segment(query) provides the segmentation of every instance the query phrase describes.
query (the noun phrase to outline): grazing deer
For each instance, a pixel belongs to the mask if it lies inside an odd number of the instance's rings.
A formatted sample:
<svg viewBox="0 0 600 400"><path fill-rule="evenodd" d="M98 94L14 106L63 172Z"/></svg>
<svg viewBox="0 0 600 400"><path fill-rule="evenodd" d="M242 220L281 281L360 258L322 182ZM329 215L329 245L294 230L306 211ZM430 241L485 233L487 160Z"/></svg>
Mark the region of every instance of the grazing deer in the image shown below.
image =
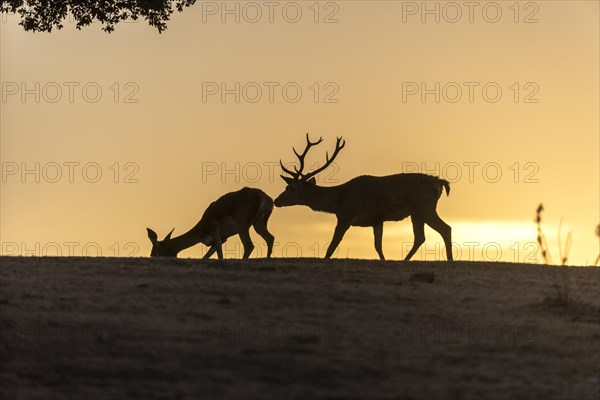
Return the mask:
<svg viewBox="0 0 600 400"><path fill-rule="evenodd" d="M380 177L372 176L359 176L341 185L330 187L317 186L314 176L326 169L334 160L345 145L343 138L337 138L336 146L331 158L326 152L326 163L315 171L304 173L304 160L310 148L322 142L322 138L315 142L311 142L307 133L307 146L301 155L293 148L294 153L299 160L299 167L294 167L295 172L285 168L280 160L281 169L290 176L280 175L287 185L284 192L277 197L274 203L277 207L304 205L310 207L312 210L336 214L337 223L331 243L328 248L325 258L330 258L350 226L373 227L375 248L381 260L385 259L382 249L383 221L399 221L411 215L414 235L414 244L404 260L409 260L425 240L424 225L426 223L440 234L444 241L448 260L452 261L451 228L437 215L436 206L444 187L448 196L450 189L448 181L433 176L417 173L404 173Z"/></svg>
<svg viewBox="0 0 600 400"><path fill-rule="evenodd" d="M272 198L259 189L245 187L238 191L227 193L209 205L199 222L187 232L175 238L171 238L172 230L162 241L158 241L157 233L147 227L148 236L153 245L150 257L176 257L179 252L198 243L202 243L210 247L203 258L208 260L216 250L219 260L223 258L222 244L231 236L239 233L244 249L243 258L248 258L254 249L249 233L250 225L267 242L267 257L270 258L273 246L274 236L267 230L267 223L273 208L273 202Z"/></svg>

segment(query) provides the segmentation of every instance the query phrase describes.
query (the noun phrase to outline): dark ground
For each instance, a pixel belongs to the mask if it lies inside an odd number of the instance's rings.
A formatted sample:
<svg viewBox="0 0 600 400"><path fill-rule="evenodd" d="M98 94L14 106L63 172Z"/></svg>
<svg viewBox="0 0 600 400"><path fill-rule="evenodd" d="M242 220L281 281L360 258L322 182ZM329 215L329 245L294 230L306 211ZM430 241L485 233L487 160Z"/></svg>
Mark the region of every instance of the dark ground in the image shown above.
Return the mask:
<svg viewBox="0 0 600 400"><path fill-rule="evenodd" d="M347 398L411 398L489 398L598 399L600 395L600 268L574 268L492 263L396 262L353 260L282 259L239 261L161 260L145 258L64 258L0 257L0 399L72 399ZM561 300L559 293L568 294L568 301Z"/></svg>

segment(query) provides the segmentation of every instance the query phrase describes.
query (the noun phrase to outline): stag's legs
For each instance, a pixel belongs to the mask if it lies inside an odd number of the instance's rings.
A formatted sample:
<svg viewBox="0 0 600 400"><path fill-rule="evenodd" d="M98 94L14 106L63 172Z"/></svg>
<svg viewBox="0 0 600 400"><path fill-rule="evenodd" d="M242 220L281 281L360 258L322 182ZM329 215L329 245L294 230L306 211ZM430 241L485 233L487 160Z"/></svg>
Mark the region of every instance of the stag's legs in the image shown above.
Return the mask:
<svg viewBox="0 0 600 400"><path fill-rule="evenodd" d="M330 258L338 246L342 239L346 231L349 229L350 225L349 223L341 222L338 220L334 233L332 240L327 250L325 257L326 259Z"/></svg>
<svg viewBox="0 0 600 400"><path fill-rule="evenodd" d="M404 260L406 261L410 260L415 253L425 240L424 229L424 223L422 219L413 215L411 218L412 220L413 229L414 237L414 241L413 245L411 249L407 255Z"/></svg>
<svg viewBox="0 0 600 400"><path fill-rule="evenodd" d="M374 242L375 248L381 260L385 260L385 258L382 249L382 243L383 227L383 223L378 224L373 226L374 238Z"/></svg>
<svg viewBox="0 0 600 400"><path fill-rule="evenodd" d="M272 250L274 242L274 236L269 232L267 228L267 224L270 213L267 216L261 217L255 222L253 226L255 231L266 241L268 249L267 248L267 253L266 257L269 258L271 257Z"/></svg>
<svg viewBox="0 0 600 400"><path fill-rule="evenodd" d="M451 227L447 224L439 217L435 211L434 211L430 217L426 221L427 224L441 235L444 241L447 255L447 260L452 262L453 258L452 254L451 231Z"/></svg>
<svg viewBox="0 0 600 400"><path fill-rule="evenodd" d="M252 252L254 248L254 245L249 234L249 229L241 229L239 233L240 238L242 242L244 249L243 257L244 259L249 257Z"/></svg>

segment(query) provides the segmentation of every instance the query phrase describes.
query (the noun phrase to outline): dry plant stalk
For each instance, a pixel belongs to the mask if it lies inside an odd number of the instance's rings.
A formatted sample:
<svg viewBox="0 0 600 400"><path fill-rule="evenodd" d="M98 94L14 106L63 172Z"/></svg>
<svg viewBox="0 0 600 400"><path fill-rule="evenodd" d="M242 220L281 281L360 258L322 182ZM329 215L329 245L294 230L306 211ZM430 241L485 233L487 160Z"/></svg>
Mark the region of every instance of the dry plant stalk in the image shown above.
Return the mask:
<svg viewBox="0 0 600 400"><path fill-rule="evenodd" d="M559 256L561 260L561 265L565 265L568 259L569 251L571 246L572 238L572 231L570 231L567 235L564 251L561 242L561 231L563 218L561 217L558 230L558 242Z"/></svg>
<svg viewBox="0 0 600 400"><path fill-rule="evenodd" d="M596 235L599 239L599 249L600 249L600 224L598 224L595 231ZM596 265L600 263L600 250L599 251L599 253L593 265Z"/></svg>
<svg viewBox="0 0 600 400"><path fill-rule="evenodd" d="M537 242L540 248L543 259L546 264L552 264L552 259L545 235L541 227L542 215L541 215L544 210L543 204L541 202L536 210L536 216L535 221L537 225ZM561 238L562 218L561 216L558 231L558 248L561 265L566 265L568 258L570 249L572 242L572 230L567 234L566 241L563 248Z"/></svg>
<svg viewBox="0 0 600 400"><path fill-rule="evenodd" d="M546 239L541 227L541 221L542 219L541 214L544 209L542 202L540 203L536 211L536 217L535 221L537 225L537 242L540 248L543 259L546 264L552 264L552 262L547 243Z"/></svg>

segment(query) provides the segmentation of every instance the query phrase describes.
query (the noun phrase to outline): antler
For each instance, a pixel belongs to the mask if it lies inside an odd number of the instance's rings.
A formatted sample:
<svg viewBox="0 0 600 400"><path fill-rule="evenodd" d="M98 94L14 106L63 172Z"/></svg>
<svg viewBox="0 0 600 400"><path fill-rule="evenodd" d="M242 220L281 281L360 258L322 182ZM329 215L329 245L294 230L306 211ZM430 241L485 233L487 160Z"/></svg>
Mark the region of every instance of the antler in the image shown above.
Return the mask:
<svg viewBox="0 0 600 400"><path fill-rule="evenodd" d="M309 134L307 132L306 136L307 144L302 154L298 154L294 147L293 150L295 154L299 160L299 168L294 167L295 172L290 171L289 169L285 168L281 160L280 159L280 164L283 171L288 174L292 176L296 180L306 180L302 173L304 168L304 160L310 148L322 142L324 138L320 137L316 142L311 142L309 138Z"/></svg>
<svg viewBox="0 0 600 400"><path fill-rule="evenodd" d="M295 172L293 172L284 166L280 159L280 164L283 171L291 176L296 180L307 181L327 168L335 159L340 151L345 146L345 142L342 137L337 138L336 147L330 160L328 153L326 151L326 163L321 168L303 175L305 155L306 156L310 148L322 142L324 138L320 137L316 142L310 142L309 135L307 132L306 136L307 144L302 154L300 154L293 148L295 154L299 160L299 167L294 167Z"/></svg>
<svg viewBox="0 0 600 400"><path fill-rule="evenodd" d="M332 156L330 160L328 153L326 151L326 163L320 168L307 174L302 177L303 180L308 180L324 170L334 161L338 154L340 150L344 148L345 142L342 137L338 137L336 143L336 147Z"/></svg>

